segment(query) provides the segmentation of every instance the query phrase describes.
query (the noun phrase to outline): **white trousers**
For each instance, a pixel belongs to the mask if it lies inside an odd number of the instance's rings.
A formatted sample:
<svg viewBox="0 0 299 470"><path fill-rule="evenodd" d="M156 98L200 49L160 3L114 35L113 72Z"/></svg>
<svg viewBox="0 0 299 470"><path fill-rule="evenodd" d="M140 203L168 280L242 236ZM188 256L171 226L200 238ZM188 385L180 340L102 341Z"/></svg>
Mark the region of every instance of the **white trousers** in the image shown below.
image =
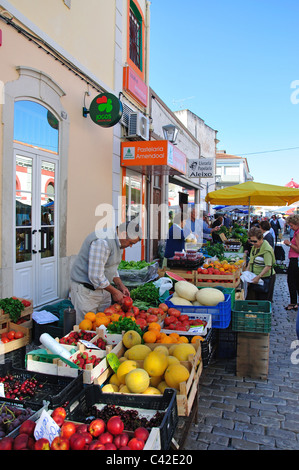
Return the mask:
<svg viewBox="0 0 299 470"><path fill-rule="evenodd" d="M111 305L111 297L110 293L103 289L99 289L93 290L89 289L78 283L74 281L71 281L71 286L70 293L71 301L76 311L76 323L78 324L84 319L84 315L88 312L91 311L95 313L102 311Z"/></svg>

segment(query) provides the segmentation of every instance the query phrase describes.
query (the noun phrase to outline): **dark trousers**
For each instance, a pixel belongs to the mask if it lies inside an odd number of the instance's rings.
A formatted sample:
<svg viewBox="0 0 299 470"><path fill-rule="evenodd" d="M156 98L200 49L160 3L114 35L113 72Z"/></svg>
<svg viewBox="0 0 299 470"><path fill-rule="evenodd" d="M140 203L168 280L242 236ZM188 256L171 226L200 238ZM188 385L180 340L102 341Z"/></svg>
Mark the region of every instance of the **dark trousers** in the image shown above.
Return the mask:
<svg viewBox="0 0 299 470"><path fill-rule="evenodd" d="M289 290L290 298L290 303L295 305L296 303L297 305L299 290L299 275L298 258L290 258L289 260L289 264L287 274L287 281Z"/></svg>
<svg viewBox="0 0 299 470"><path fill-rule="evenodd" d="M252 283L248 283L248 290L246 298L246 300L268 301L272 302L273 295L276 276L275 274L274 274L270 276L270 281L269 290L266 292L259 292L255 291Z"/></svg>

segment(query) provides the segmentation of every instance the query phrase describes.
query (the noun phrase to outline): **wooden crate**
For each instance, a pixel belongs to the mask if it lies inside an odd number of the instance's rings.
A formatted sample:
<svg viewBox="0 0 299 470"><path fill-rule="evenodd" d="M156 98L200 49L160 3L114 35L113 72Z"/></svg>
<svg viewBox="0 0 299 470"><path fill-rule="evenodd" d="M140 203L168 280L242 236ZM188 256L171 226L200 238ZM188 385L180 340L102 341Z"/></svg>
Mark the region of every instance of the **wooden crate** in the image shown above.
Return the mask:
<svg viewBox="0 0 299 470"><path fill-rule="evenodd" d="M235 288L240 284L240 280L241 270L239 269L234 272L235 273L222 275L208 274L202 274L195 271L195 285L198 287L210 287L219 286Z"/></svg>
<svg viewBox="0 0 299 470"><path fill-rule="evenodd" d="M5 354L12 351L20 348L29 344L30 336L30 332L28 328L21 326L23 325L18 325L5 319L3 323L0 323L0 334L8 332L12 330L21 332L25 335L21 338L12 340L7 343L2 343L0 339L0 355Z"/></svg>
<svg viewBox="0 0 299 470"><path fill-rule="evenodd" d="M187 281L191 282L191 283L195 284L195 276L197 271L195 270L186 269L186 270L174 268L165 268L158 270L158 273L159 277L164 277L166 272L171 272L183 278Z"/></svg>
<svg viewBox="0 0 299 470"><path fill-rule="evenodd" d="M236 376L264 379L267 379L269 364L269 333L256 333L238 332L237 341Z"/></svg>
<svg viewBox="0 0 299 470"><path fill-rule="evenodd" d="M199 339L193 346L196 348L196 355L190 357L188 361L181 362L189 371L190 375L188 381L180 383L180 389L177 393L176 400L177 398L178 416L189 416L191 411L198 387L198 382L203 369L203 365L201 355L201 344ZM113 373L113 372L106 359L102 360L103 366L106 361L106 367L104 368L103 373L94 380L94 384L102 386L109 378ZM126 349L122 342L116 346L113 351L119 358L123 356L126 350ZM156 347L162 345L169 348L175 344L146 343L153 351ZM137 366L143 368L143 361L136 360Z"/></svg>

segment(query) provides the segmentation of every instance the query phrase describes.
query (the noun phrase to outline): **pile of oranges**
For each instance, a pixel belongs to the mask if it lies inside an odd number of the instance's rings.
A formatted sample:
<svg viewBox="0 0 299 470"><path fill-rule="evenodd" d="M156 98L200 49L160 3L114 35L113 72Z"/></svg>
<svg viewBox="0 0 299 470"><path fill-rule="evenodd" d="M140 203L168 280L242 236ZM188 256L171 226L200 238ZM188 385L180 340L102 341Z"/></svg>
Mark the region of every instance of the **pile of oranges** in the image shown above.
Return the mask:
<svg viewBox="0 0 299 470"><path fill-rule="evenodd" d="M84 319L80 322L79 327L80 329L84 330L95 331L97 327L101 326L102 325L107 326L110 322L117 321L119 320L120 316L119 314L115 313L111 315L107 315L103 312L93 313L95 312L87 312L84 317Z"/></svg>
<svg viewBox="0 0 299 470"><path fill-rule="evenodd" d="M148 329L143 335L143 339L145 343L151 343L172 344L189 343L189 339L187 337L174 332L168 335L161 330L161 324L153 322L148 325ZM197 339L203 340L202 336L192 336L191 343L196 343Z"/></svg>

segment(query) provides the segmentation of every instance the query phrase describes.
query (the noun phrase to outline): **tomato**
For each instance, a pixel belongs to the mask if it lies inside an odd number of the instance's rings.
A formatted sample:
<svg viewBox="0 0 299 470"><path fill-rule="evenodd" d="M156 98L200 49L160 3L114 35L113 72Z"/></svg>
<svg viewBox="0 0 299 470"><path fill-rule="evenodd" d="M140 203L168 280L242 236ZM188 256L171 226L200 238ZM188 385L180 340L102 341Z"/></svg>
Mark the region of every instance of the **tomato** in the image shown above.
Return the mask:
<svg viewBox="0 0 299 470"><path fill-rule="evenodd" d="M7 332L5 332L1 334L1 339L5 337L7 337Z"/></svg>
<svg viewBox="0 0 299 470"><path fill-rule="evenodd" d="M17 331L15 334L14 338L17 339L24 337L24 333L20 331Z"/></svg>
<svg viewBox="0 0 299 470"><path fill-rule="evenodd" d="M11 341L6 337L2 337L4 338L1 338L2 343L7 343Z"/></svg>
<svg viewBox="0 0 299 470"><path fill-rule="evenodd" d="M179 317L181 313L178 309L174 308L169 308L168 311L168 315L171 316L175 316L177 318Z"/></svg>
<svg viewBox="0 0 299 470"><path fill-rule="evenodd" d="M15 333L17 333L13 330L12 330L7 333L7 337L10 341L11 340L15 338Z"/></svg>

